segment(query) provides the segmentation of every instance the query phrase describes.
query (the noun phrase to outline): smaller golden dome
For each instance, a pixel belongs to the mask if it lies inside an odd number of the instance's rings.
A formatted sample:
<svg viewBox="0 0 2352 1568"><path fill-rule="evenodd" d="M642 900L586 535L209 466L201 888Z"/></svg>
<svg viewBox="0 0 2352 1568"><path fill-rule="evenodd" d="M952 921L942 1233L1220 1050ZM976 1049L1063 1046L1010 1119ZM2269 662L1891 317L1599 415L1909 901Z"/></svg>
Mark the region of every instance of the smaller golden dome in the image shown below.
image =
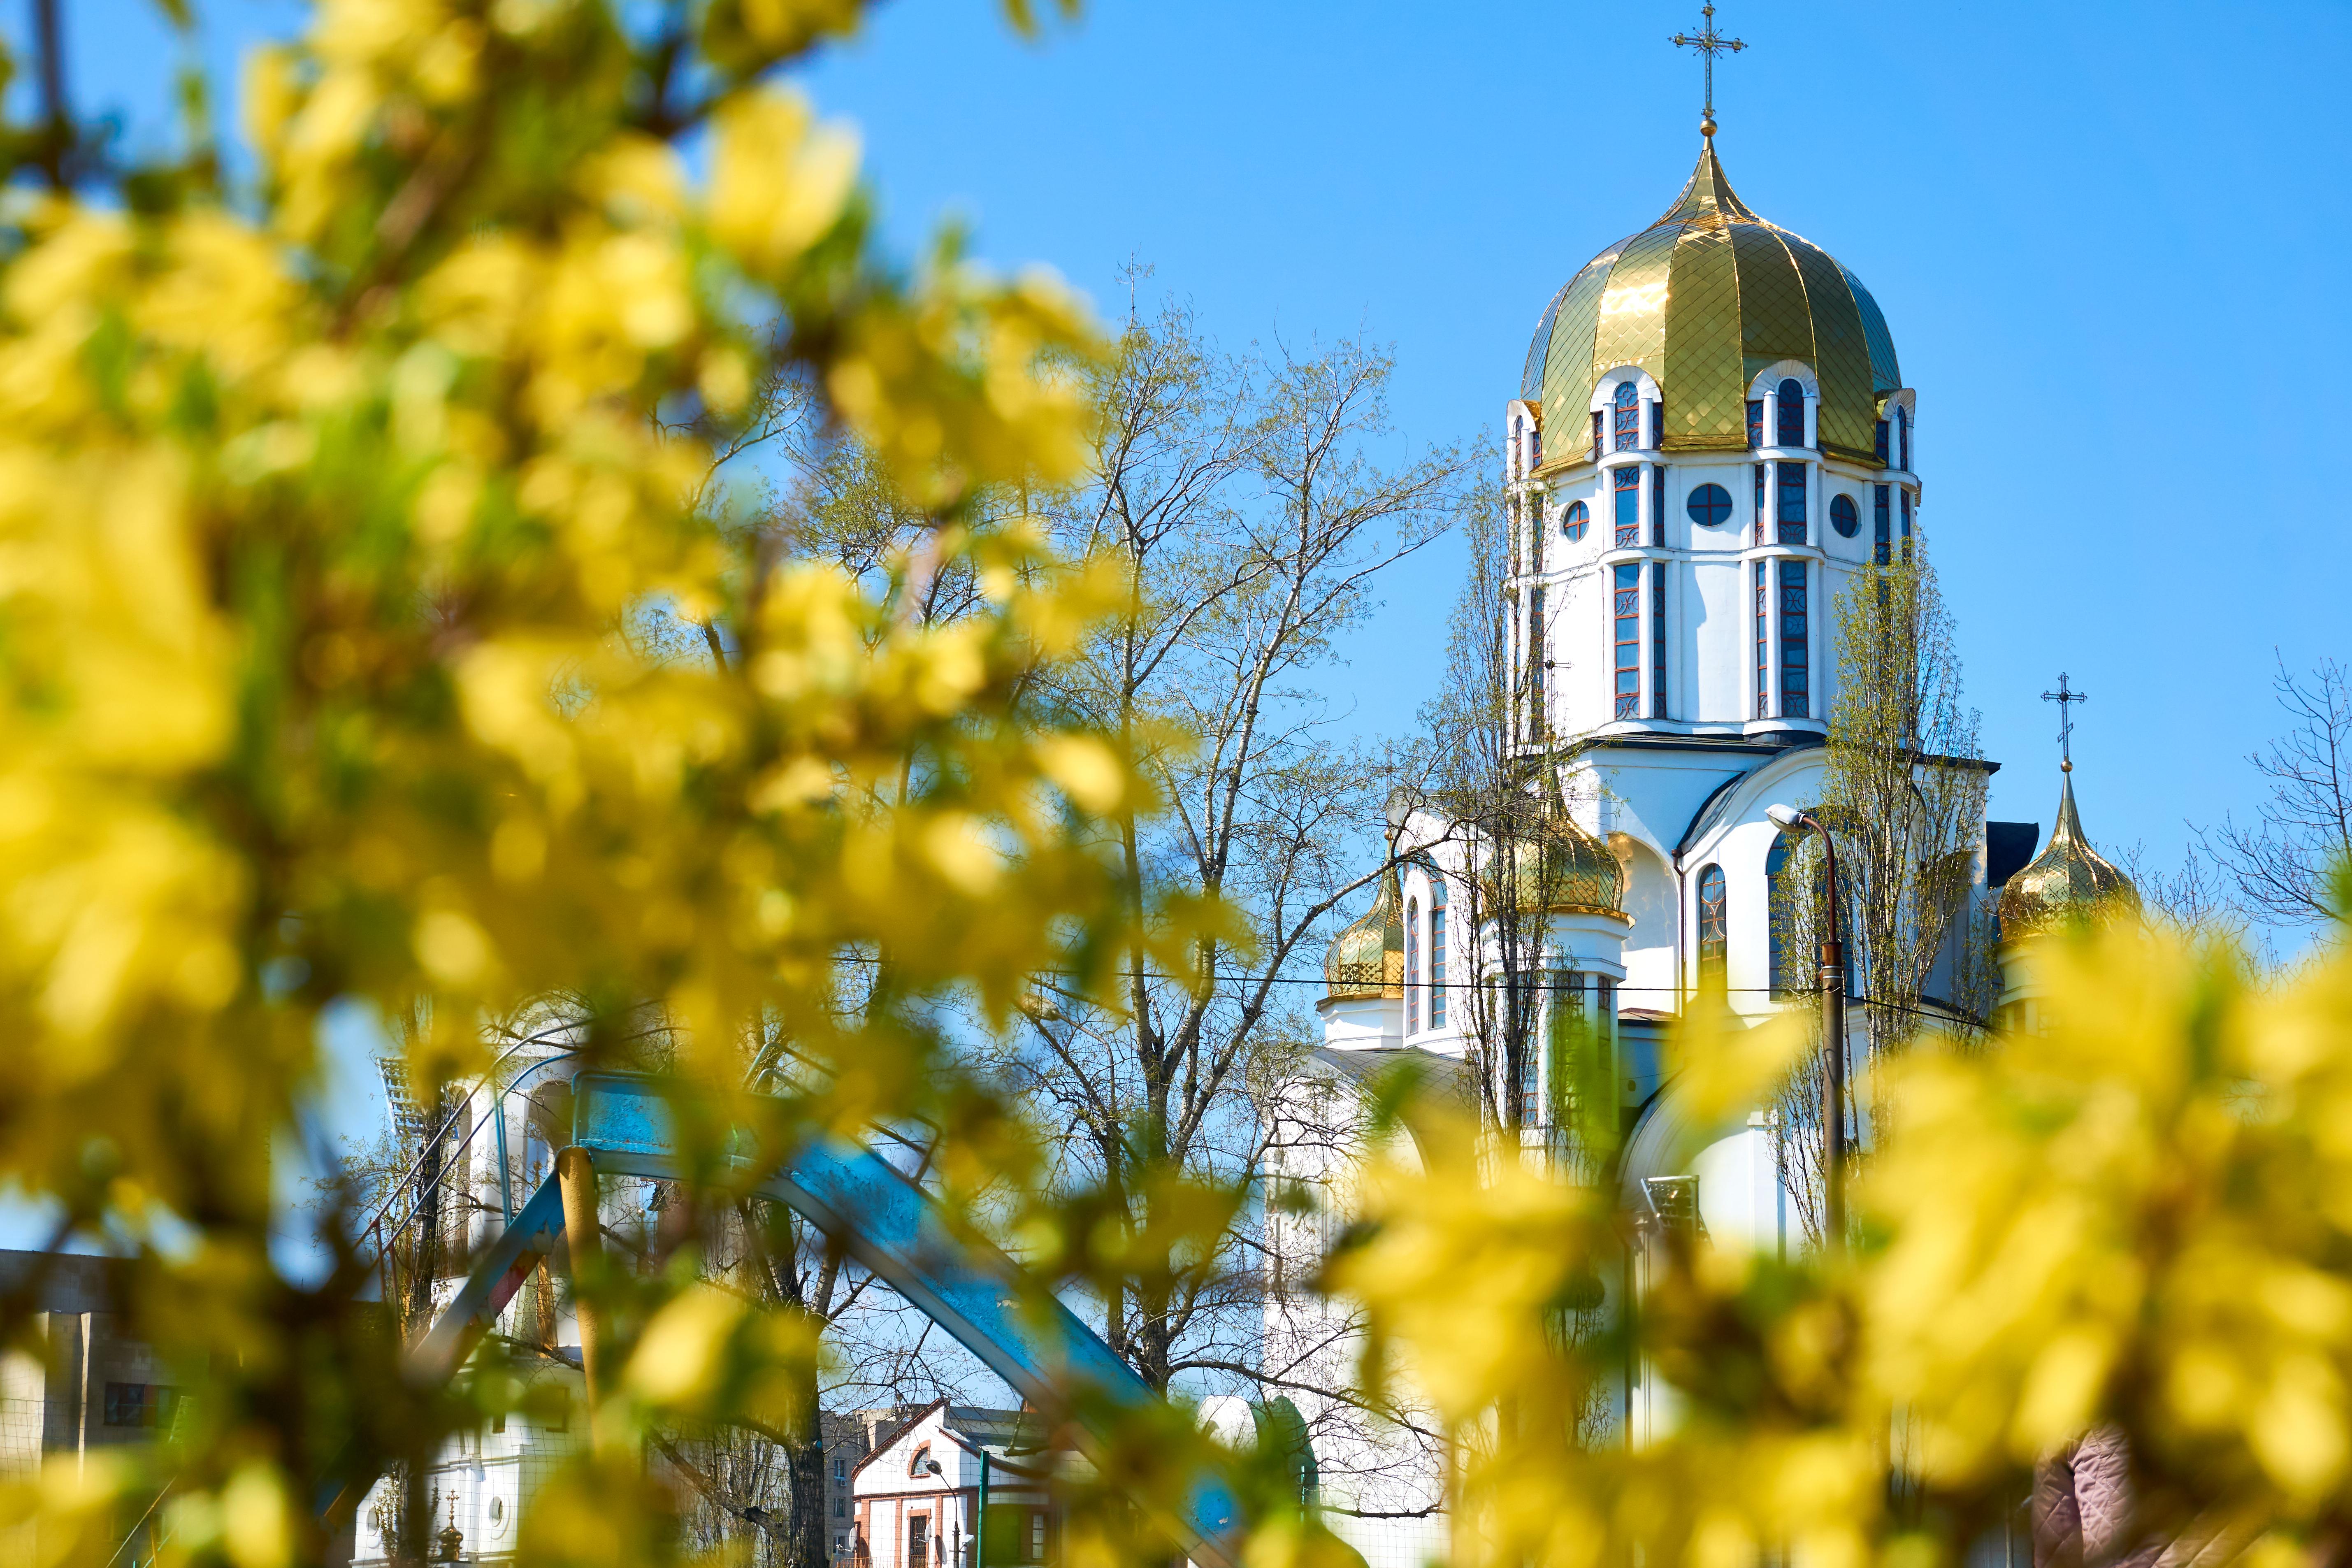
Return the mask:
<svg viewBox="0 0 2352 1568"><path fill-rule="evenodd" d="M2051 841L2032 861L2008 879L2000 899L2000 940L2012 943L2060 925L2098 923L2137 911L2140 900L2130 879L2092 848L2080 824L2069 774L2063 777L2060 807Z"/></svg>
<svg viewBox="0 0 2352 1568"><path fill-rule="evenodd" d="M1383 874L1374 902L1365 914L1343 929L1331 942L1325 959L1326 1000L1361 1000L1402 997L1403 973L1403 931L1399 879L1393 867Z"/></svg>
<svg viewBox="0 0 2352 1568"><path fill-rule="evenodd" d="M1619 860L1601 841L1576 824L1556 795L1530 820L1518 824L1511 839L1481 877L1488 910L1514 910L1521 915L1547 913L1592 913L1622 917L1624 872Z"/></svg>

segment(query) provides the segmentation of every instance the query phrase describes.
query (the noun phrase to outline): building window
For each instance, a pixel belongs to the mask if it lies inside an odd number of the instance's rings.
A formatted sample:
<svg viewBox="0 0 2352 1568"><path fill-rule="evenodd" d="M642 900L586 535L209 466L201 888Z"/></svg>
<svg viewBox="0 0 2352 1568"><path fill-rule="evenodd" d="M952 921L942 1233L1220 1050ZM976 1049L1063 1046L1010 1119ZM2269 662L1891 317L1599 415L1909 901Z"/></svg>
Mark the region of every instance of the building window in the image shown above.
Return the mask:
<svg viewBox="0 0 2352 1568"><path fill-rule="evenodd" d="M1721 985L1725 983L1727 949L1727 911L1725 876L1719 865L1709 865L1702 870L1697 882L1699 978L1701 986Z"/></svg>
<svg viewBox="0 0 2352 1568"><path fill-rule="evenodd" d="M1765 542L1764 533L1766 511L1766 476L1769 464L1756 464L1753 468L1754 489L1754 543L1760 545Z"/></svg>
<svg viewBox="0 0 2352 1568"><path fill-rule="evenodd" d="M1906 487L1900 489L1900 536L1903 558L1906 561L1910 558L1910 547L1913 530L1913 494Z"/></svg>
<svg viewBox="0 0 2352 1568"><path fill-rule="evenodd" d="M917 1448L910 1461L908 1472L910 1476L919 1477L924 1474L925 1467L930 1457L930 1448L927 1445Z"/></svg>
<svg viewBox="0 0 2352 1568"><path fill-rule="evenodd" d="M1895 425L1896 464L1897 468L1906 472L1910 470L1910 445L1906 414L1899 405L1895 412Z"/></svg>
<svg viewBox="0 0 2352 1568"><path fill-rule="evenodd" d="M833 1551L835 1555L847 1555L847 1535L841 1533L837 1533L834 1536L833 1544Z"/></svg>
<svg viewBox="0 0 2352 1568"><path fill-rule="evenodd" d="M1636 449L1639 446L1640 401L1638 388L1632 381L1618 384L1613 398L1614 418L1614 450L1622 451Z"/></svg>
<svg viewBox="0 0 2352 1568"><path fill-rule="evenodd" d="M918 1568L930 1559L929 1517L926 1514L915 1514L910 1517L908 1524L908 1568Z"/></svg>
<svg viewBox="0 0 2352 1568"><path fill-rule="evenodd" d="M1046 1543L1047 1516L1045 1510L1040 1510L1032 1513L1030 1520L1030 1562L1041 1563L1046 1560Z"/></svg>
<svg viewBox="0 0 2352 1568"><path fill-rule="evenodd" d="M1664 520L1665 511L1666 470L1663 465L1652 465L1650 470L1652 477L1652 544L1663 549L1666 542Z"/></svg>
<svg viewBox="0 0 2352 1568"><path fill-rule="evenodd" d="M1779 564L1780 585L1780 610L1781 716L1788 719L1809 717L1807 563L1783 560Z"/></svg>
<svg viewBox="0 0 2352 1568"><path fill-rule="evenodd" d="M1570 542L1580 542L1589 530L1590 513L1588 504L1580 500L1570 503L1562 514L1561 524L1564 536Z"/></svg>
<svg viewBox="0 0 2352 1568"><path fill-rule="evenodd" d="M1602 450L1603 414L1597 409L1591 414L1591 443L1589 456L1591 459L1597 460Z"/></svg>
<svg viewBox="0 0 2352 1568"><path fill-rule="evenodd" d="M1874 453L1876 460L1881 468L1886 468L1890 455L1889 421L1882 418L1876 422L1874 435Z"/></svg>
<svg viewBox="0 0 2352 1568"><path fill-rule="evenodd" d="M1613 599L1615 638L1615 692L1614 717L1620 721L1638 718L1640 686L1640 566L1629 563L1615 567Z"/></svg>
<svg viewBox="0 0 2352 1568"><path fill-rule="evenodd" d="M1890 485L1879 484L1874 487L1874 559L1877 565L1890 564L1890 541L1891 530L1890 509Z"/></svg>
<svg viewBox="0 0 2352 1568"><path fill-rule="evenodd" d="M104 1385L102 1420L106 1426L170 1428L177 1403L177 1390L168 1385L109 1382Z"/></svg>
<svg viewBox="0 0 2352 1568"><path fill-rule="evenodd" d="M1445 889L1442 877L1432 880L1429 946L1430 984L1430 1027L1442 1028L1447 1024L1447 911Z"/></svg>
<svg viewBox="0 0 2352 1568"><path fill-rule="evenodd" d="M1754 450L1762 445L1763 402L1760 398L1747 401L1748 442L1749 449Z"/></svg>
<svg viewBox="0 0 2352 1568"><path fill-rule="evenodd" d="M834 1461L833 1475L836 1481L845 1480L847 1477L847 1465L845 1458L836 1457Z"/></svg>
<svg viewBox="0 0 2352 1568"><path fill-rule="evenodd" d="M1696 487L1686 500L1686 512L1694 522L1705 527L1718 527L1728 521L1733 506L1727 492L1721 485L1707 483Z"/></svg>
<svg viewBox="0 0 2352 1568"><path fill-rule="evenodd" d="M1759 561L1753 563L1753 588L1756 652L1755 718L1763 719L1769 716L1769 608L1766 562Z"/></svg>
<svg viewBox="0 0 2352 1568"><path fill-rule="evenodd" d="M1651 419L1651 448L1656 449L1663 446L1663 400L1652 402L1649 405Z"/></svg>
<svg viewBox="0 0 2352 1568"><path fill-rule="evenodd" d="M1548 668L1548 640L1547 590L1540 584L1534 588L1531 595L1528 660L1529 739L1541 740L1548 732L1548 708L1545 679Z"/></svg>
<svg viewBox="0 0 2352 1568"><path fill-rule="evenodd" d="M1519 1126L1524 1129L1542 1126L1540 1097L1540 1077L1538 1055L1531 1030L1530 1037L1523 1045L1517 1086L1519 1111Z"/></svg>
<svg viewBox="0 0 2352 1568"><path fill-rule="evenodd" d="M1404 952L1403 956L1405 1033L1418 1033L1420 999L1419 940L1420 905L1418 899L1409 901L1404 926Z"/></svg>
<svg viewBox="0 0 2352 1568"><path fill-rule="evenodd" d="M1777 445L1785 447L1801 447L1805 446L1804 393L1801 384L1792 378L1780 381L1777 392Z"/></svg>
<svg viewBox="0 0 2352 1568"><path fill-rule="evenodd" d="M1842 493L1832 498L1830 507L1830 514L1832 526L1840 537L1852 538L1858 532L1860 523L1858 509L1850 496Z"/></svg>
<svg viewBox="0 0 2352 1568"><path fill-rule="evenodd" d="M1515 416L1511 423L1510 447L1508 466L1510 478L1517 478L1523 470L1523 450L1522 440L1523 422Z"/></svg>
<svg viewBox="0 0 2352 1568"><path fill-rule="evenodd" d="M1542 442L1540 426L1531 421L1528 431L1528 459L1530 471L1542 465Z"/></svg>
<svg viewBox="0 0 2352 1568"><path fill-rule="evenodd" d="M1652 679L1652 718L1659 720L1668 718L1666 693L1666 645L1665 567L1664 563L1653 563L1651 577L1651 616L1653 637Z"/></svg>
<svg viewBox="0 0 2352 1568"><path fill-rule="evenodd" d="M1806 542L1806 500L1808 468L1804 463L1782 462L1777 464L1777 541L1783 544L1802 544Z"/></svg>
<svg viewBox="0 0 2352 1568"><path fill-rule="evenodd" d="M1633 547L1639 545L1640 465L1628 465L1615 470L1612 479L1614 502L1614 543L1617 548Z"/></svg>
<svg viewBox="0 0 2352 1568"><path fill-rule="evenodd" d="M846 1498L836 1496L832 1500L832 1518L840 1519L846 1519Z"/></svg>

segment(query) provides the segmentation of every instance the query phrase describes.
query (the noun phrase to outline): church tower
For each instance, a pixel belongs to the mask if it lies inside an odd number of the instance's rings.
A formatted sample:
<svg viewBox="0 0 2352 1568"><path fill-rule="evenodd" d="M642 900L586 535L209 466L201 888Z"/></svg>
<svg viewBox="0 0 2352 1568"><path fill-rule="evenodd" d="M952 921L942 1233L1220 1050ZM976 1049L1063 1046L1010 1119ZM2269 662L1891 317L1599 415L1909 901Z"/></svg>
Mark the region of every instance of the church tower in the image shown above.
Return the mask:
<svg viewBox="0 0 2352 1568"><path fill-rule="evenodd" d="M1543 312L1528 351L1519 395L1507 408L1507 468L1517 527L1512 595L1526 740L1625 734L1697 738L1822 733L1832 701L1830 611L1842 581L1864 562L1892 560L1910 540L1921 498L1913 453L1916 410L1882 312L1861 279L1818 247L1761 218L1733 193L1708 133L1689 182L1662 217L1580 268Z"/></svg>

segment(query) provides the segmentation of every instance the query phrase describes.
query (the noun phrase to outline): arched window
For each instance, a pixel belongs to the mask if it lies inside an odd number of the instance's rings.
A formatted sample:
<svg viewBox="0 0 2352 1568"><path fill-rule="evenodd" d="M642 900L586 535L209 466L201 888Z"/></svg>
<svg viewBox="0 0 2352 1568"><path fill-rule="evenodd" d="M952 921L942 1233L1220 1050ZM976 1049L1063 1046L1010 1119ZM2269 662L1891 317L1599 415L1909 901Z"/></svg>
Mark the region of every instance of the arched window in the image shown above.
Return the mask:
<svg viewBox="0 0 2352 1568"><path fill-rule="evenodd" d="M1781 886L1781 875L1791 851L1792 836L1785 833L1777 836L1765 861L1769 935L1768 983L1771 996L1781 997L1796 987L1801 962L1793 952L1796 942L1790 903Z"/></svg>
<svg viewBox="0 0 2352 1568"><path fill-rule="evenodd" d="M1719 527L1730 521L1732 503L1727 489L1719 485L1709 483L1698 486L1691 493L1686 502L1686 510L1692 520L1702 526Z"/></svg>
<svg viewBox="0 0 2352 1568"><path fill-rule="evenodd" d="M1619 383L1614 394L1613 449L1622 451L1638 448L1640 441L1640 416L1639 390L1631 380Z"/></svg>
<svg viewBox="0 0 2352 1568"><path fill-rule="evenodd" d="M1429 942L1430 994L1430 1027L1442 1029L1447 1023L1447 910L1444 883L1442 879L1433 878Z"/></svg>
<svg viewBox="0 0 2352 1568"><path fill-rule="evenodd" d="M1858 532L1860 522L1858 509L1852 497L1840 493L1832 500L1830 510L1832 524L1840 537L1852 538Z"/></svg>
<svg viewBox="0 0 2352 1568"><path fill-rule="evenodd" d="M1409 1035L1418 1031L1420 992L1419 952L1420 905L1417 899L1409 902L1404 925L1403 978L1404 982L1404 1032Z"/></svg>
<svg viewBox="0 0 2352 1568"><path fill-rule="evenodd" d="M927 1444L917 1448L909 1463L909 1476L920 1476L925 1473L925 1468L930 1458L931 1449Z"/></svg>
<svg viewBox="0 0 2352 1568"><path fill-rule="evenodd" d="M1777 445L1786 447L1801 447L1804 446L1804 392L1801 384L1792 377L1780 381L1777 392Z"/></svg>
<svg viewBox="0 0 2352 1568"><path fill-rule="evenodd" d="M1561 516L1561 526L1564 536L1570 542L1579 542L1587 535L1590 524L1590 511L1587 503L1580 500L1570 504Z"/></svg>
<svg viewBox="0 0 2352 1568"><path fill-rule="evenodd" d="M1709 865L1701 871L1697 884L1697 933L1700 984L1719 986L1725 983L1727 957L1727 911L1725 876L1719 865Z"/></svg>
<svg viewBox="0 0 2352 1568"><path fill-rule="evenodd" d="M1896 468L1908 472L1910 467L1910 449L1906 413L1898 405L1895 414Z"/></svg>

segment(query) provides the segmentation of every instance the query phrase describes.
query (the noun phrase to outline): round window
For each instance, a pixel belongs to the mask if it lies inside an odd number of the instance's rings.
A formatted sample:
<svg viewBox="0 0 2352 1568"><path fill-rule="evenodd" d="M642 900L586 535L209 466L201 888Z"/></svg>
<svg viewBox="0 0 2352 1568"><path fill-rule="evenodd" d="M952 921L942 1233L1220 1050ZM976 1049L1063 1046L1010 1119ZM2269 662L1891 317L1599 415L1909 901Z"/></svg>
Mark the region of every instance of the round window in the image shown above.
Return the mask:
<svg viewBox="0 0 2352 1568"><path fill-rule="evenodd" d="M1727 489L1717 484L1709 483L1699 486L1691 492L1686 504L1687 514L1696 522L1707 527L1720 527L1729 521L1732 510L1732 502Z"/></svg>
<svg viewBox="0 0 2352 1568"><path fill-rule="evenodd" d="M1570 542L1580 541L1588 531L1590 521L1589 508L1585 502L1580 500L1571 503L1561 514L1561 525L1564 535Z"/></svg>
<svg viewBox="0 0 2352 1568"><path fill-rule="evenodd" d="M1831 521L1836 531L1841 537L1853 538L1859 530L1860 521L1857 506L1851 496L1841 494L1832 498L1830 508Z"/></svg>

